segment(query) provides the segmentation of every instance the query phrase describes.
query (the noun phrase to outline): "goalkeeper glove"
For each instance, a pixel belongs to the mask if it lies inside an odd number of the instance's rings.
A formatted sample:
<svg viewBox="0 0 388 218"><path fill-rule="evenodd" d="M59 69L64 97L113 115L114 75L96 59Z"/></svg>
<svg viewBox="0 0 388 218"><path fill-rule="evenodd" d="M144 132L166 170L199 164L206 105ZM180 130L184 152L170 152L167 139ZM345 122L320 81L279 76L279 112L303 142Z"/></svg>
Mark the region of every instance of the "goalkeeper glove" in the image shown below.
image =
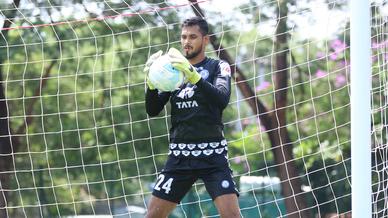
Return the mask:
<svg viewBox="0 0 388 218"><path fill-rule="evenodd" d="M170 48L168 52L169 57L173 67L182 72L185 76L187 81L193 85L197 83L201 78L201 76L183 55L178 50L174 48Z"/></svg>
<svg viewBox="0 0 388 218"><path fill-rule="evenodd" d="M160 49L159 51L151 55L145 64L145 67L143 71L144 72L146 73L146 81L147 85L150 90L155 90L155 86L151 83L148 77L149 71L150 66L154 63L153 62L161 56L163 52Z"/></svg>

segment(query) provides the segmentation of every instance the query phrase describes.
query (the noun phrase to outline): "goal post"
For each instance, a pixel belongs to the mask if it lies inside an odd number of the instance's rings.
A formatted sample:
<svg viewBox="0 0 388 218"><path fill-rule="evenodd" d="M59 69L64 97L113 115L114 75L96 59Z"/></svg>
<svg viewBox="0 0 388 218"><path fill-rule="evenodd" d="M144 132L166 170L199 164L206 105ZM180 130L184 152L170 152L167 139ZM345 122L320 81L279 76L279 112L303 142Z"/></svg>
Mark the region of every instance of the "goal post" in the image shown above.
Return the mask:
<svg viewBox="0 0 388 218"><path fill-rule="evenodd" d="M352 0L350 3L350 37L351 43L350 47L351 69L351 155L352 206L352 217L359 218L372 217L372 192L371 137L371 86L372 82L371 63L371 48L370 1L364 1Z"/></svg>

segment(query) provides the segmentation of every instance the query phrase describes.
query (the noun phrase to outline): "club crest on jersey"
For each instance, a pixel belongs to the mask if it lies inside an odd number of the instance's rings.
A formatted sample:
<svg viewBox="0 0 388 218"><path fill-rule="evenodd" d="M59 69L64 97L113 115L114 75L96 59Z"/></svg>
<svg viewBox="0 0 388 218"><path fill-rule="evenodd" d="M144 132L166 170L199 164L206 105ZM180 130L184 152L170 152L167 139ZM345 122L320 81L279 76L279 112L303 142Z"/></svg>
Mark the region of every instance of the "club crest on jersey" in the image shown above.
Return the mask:
<svg viewBox="0 0 388 218"><path fill-rule="evenodd" d="M230 185L229 181L225 180L223 180L221 184L222 187L226 189L226 187L227 189Z"/></svg>
<svg viewBox="0 0 388 218"><path fill-rule="evenodd" d="M203 68L204 67L199 67L198 70L199 73L203 79L207 79L209 76L209 71L208 70Z"/></svg>

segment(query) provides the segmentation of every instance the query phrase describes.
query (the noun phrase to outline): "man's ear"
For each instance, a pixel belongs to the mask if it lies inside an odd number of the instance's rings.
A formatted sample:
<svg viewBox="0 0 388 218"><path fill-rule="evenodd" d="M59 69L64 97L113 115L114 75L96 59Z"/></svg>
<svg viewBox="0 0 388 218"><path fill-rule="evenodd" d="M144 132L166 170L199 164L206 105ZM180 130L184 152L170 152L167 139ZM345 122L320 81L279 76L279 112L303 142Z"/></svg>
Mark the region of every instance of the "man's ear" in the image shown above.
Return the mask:
<svg viewBox="0 0 388 218"><path fill-rule="evenodd" d="M205 45L209 45L208 44L210 40L210 39L209 35L205 35L203 38Z"/></svg>

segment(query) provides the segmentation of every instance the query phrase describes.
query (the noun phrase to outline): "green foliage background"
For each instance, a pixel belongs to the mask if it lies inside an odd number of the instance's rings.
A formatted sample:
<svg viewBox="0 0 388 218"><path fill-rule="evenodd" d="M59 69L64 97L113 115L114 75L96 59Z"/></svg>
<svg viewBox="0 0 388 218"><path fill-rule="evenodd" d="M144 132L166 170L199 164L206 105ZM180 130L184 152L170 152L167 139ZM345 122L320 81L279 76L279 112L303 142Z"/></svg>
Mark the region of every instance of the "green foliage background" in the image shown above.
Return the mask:
<svg viewBox="0 0 388 218"><path fill-rule="evenodd" d="M14 168L10 177L11 191L9 206L12 215L23 214L44 214L50 216L98 213L98 204L111 206L126 204L144 206L150 194L150 186L163 166L167 153L169 121L168 106L158 117L150 118L145 114L144 103L145 89L143 67L149 55L160 49L165 51L170 47L179 47L180 21L184 18L174 10L164 10L157 13L144 13L110 19L98 19L79 22L65 22L60 24L10 30L8 39L1 41L1 56L5 89L9 111L9 123L14 132L21 128L26 129L16 135L21 146L14 154ZM350 212L350 142L349 53L349 29L345 28L335 38L316 42L294 36L290 38L289 47L290 62L287 119L299 172L305 186L311 187L310 205L316 207L315 214ZM236 31L232 16L219 20L220 14L208 12L208 20L217 36L232 57L241 61L236 63L243 71L248 79L247 83L254 89L260 85L259 79L269 82L267 87L256 90L256 95L271 108L274 100L272 53L273 39L254 27L257 22L267 22L271 19L270 14L261 14L262 7L257 7L256 11L245 9L243 4L239 10L249 18L245 21L253 27L249 30ZM229 157L236 181L243 175L258 176L277 176L276 167L266 131L243 100L237 86L233 84L231 103L224 113L225 133L229 143ZM125 13L128 5L137 6L139 2L129 2L111 3L109 8L105 1L98 4L104 11L105 15L118 15ZM335 52L330 46L330 41L339 40L347 44L334 61L328 56ZM41 15L29 23L24 19L17 20L13 26L38 25L47 22L48 16ZM40 14L54 14L54 7L45 10L44 1L30 1L41 7ZM54 5L84 3L88 1L50 1ZM21 9L17 15L33 16L31 11ZM7 13L8 4L0 3L0 9ZM264 5L268 11L273 11L276 5ZM336 81L339 76L346 79L339 86ZM375 76L387 75L376 68ZM207 55L216 57L210 46ZM327 72L322 76L317 76L318 69ZM202 184L198 184L198 191L204 192ZM318 53L325 53L324 57L317 57ZM187 14L192 12L186 6ZM26 118L31 120L26 126ZM67 17L70 21L77 18ZM376 124L384 121L377 119ZM162 8L166 4L157 4Z"/></svg>

